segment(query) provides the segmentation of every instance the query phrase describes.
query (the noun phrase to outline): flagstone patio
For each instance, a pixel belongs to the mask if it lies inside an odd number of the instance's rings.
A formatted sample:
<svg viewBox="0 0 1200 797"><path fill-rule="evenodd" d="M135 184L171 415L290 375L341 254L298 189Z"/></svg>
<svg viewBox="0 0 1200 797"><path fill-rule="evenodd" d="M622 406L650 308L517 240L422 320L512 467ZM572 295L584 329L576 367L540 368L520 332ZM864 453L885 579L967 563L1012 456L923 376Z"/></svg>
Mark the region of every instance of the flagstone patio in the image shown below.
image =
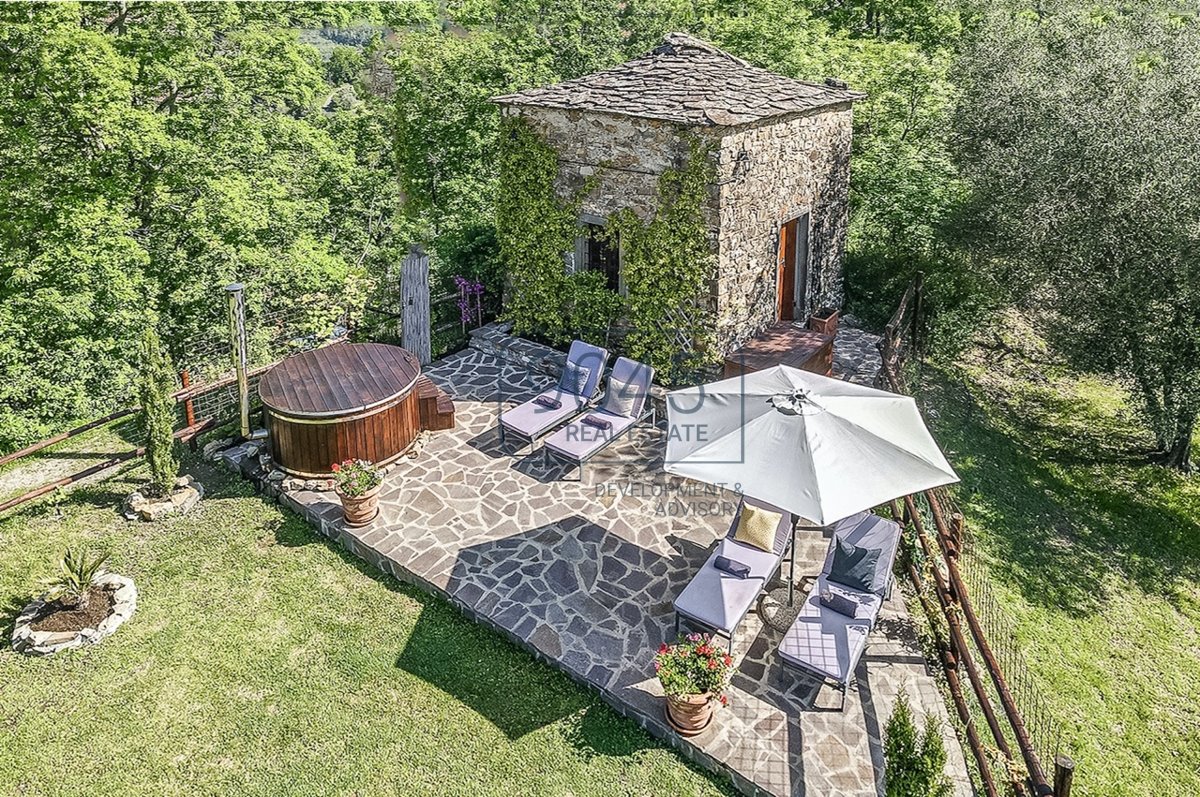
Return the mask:
<svg viewBox="0 0 1200 797"><path fill-rule="evenodd" d="M361 557L398 578L441 593L475 619L496 628L579 681L596 688L609 703L701 764L727 773L743 792L779 795L882 795L882 730L900 690L908 694L919 716L931 713L942 719L956 795L972 794L962 753L948 724L945 707L921 653L899 589L894 591L873 634L841 713L839 695L782 669L774 651L780 635L751 613L734 641L737 665L728 708L719 710L715 727L690 740L679 739L663 722L661 692L650 668L653 651L673 633L672 601L704 560L713 541L728 530L737 497L662 474L663 432L647 424L591 462L584 482L560 481L561 468L544 466L541 453L510 456L500 448L495 428L498 411L539 391L551 381L471 348L428 366L424 372L455 398L458 423L454 430L433 435L416 458L402 460L386 477L380 517L366 529L344 530L335 495L304 491L281 494L282 500ZM796 579L817 573L829 539L803 531L797 541Z"/></svg>

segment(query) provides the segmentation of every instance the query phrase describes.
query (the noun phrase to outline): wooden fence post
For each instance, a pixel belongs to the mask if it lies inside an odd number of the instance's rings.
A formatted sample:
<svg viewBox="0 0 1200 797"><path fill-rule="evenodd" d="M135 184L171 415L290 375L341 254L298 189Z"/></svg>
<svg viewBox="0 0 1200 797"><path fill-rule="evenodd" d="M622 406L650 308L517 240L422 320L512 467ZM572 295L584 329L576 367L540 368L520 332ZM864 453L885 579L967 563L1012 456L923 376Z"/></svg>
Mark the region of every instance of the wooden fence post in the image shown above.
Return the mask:
<svg viewBox="0 0 1200 797"><path fill-rule="evenodd" d="M193 428L196 424L194 402L193 398L189 397L184 400L185 424L186 428ZM190 370L185 369L180 372L181 386L185 393L191 386ZM189 446L193 452L197 449L197 438L193 436L189 442Z"/></svg>
<svg viewBox="0 0 1200 797"><path fill-rule="evenodd" d="M249 439L250 435L248 366L248 347L245 322L244 285L240 283L233 283L225 287L229 303L229 330L232 348L233 363L236 371L240 411L240 434L243 439Z"/></svg>
<svg viewBox="0 0 1200 797"><path fill-rule="evenodd" d="M402 346L416 356L421 364L427 364L432 360L429 273L429 258L419 246L414 245L401 264L401 308Z"/></svg>
<svg viewBox="0 0 1200 797"><path fill-rule="evenodd" d="M1075 764L1071 757L1063 755L1056 755L1054 763L1054 782L1053 791L1054 797L1070 797Z"/></svg>

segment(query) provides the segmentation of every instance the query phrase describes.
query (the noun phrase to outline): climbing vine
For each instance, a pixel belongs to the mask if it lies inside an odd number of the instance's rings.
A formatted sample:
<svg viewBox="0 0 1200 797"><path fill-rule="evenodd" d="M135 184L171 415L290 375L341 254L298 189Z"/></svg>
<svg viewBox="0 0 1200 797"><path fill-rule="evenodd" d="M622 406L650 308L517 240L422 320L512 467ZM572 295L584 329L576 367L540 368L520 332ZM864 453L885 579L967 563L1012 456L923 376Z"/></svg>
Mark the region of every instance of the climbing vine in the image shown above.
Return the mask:
<svg viewBox="0 0 1200 797"><path fill-rule="evenodd" d="M567 274L565 254L573 249L583 197L594 187L594 179L587 181L565 204L555 193L554 186L558 172L557 154L519 117L509 117L502 122L496 213L498 241L508 280L504 317L513 323L515 333L542 338L554 344L564 344L576 336L598 342L606 340L612 323L620 313L621 298L607 289L601 274L585 272Z"/></svg>
<svg viewBox="0 0 1200 797"><path fill-rule="evenodd" d="M592 177L565 203L554 190L559 166L556 153L518 116L503 121L496 212L499 244L508 279L504 316L514 324L514 332L562 344L576 337L604 343L618 318L627 331L619 347L631 357L652 364L661 382L675 384L694 381L700 368L711 363L713 325L712 286L716 263L705 212L714 175L708 147L693 137L686 161L679 169L668 170L659 177L656 215L644 221L627 208L610 217L606 234L613 246L620 245L622 275L628 294L624 298L607 288L604 275L598 272L568 273L564 255L574 248L583 198L596 186Z"/></svg>
<svg viewBox="0 0 1200 797"><path fill-rule="evenodd" d="M659 177L657 209L653 218L645 222L627 208L609 220L609 234L618 236L622 246L622 274L627 289L626 316L630 329L622 345L630 357L652 364L660 381L666 384L691 383L712 360L714 323L712 284L716 270L716 259L704 210L716 172L706 145L692 137L686 162L678 170L667 170Z"/></svg>

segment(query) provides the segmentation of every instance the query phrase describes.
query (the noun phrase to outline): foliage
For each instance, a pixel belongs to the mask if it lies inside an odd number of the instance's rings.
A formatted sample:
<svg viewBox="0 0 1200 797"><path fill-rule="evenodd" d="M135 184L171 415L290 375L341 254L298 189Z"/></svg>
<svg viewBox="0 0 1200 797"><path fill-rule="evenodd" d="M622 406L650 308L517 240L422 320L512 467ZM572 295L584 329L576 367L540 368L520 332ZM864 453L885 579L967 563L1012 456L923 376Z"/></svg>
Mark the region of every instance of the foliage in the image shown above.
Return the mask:
<svg viewBox="0 0 1200 797"><path fill-rule="evenodd" d="M166 521L172 533L151 535L120 518L102 496L127 492L145 477L141 469L68 493L61 518L37 504L0 516L0 595L28 595L65 547L82 547L102 539L116 570L135 576L145 593L135 622L123 628L118 641L66 659L32 661L8 649L0 650L4 742L0 746L0 784L24 784L28 793L140 795L166 792L337 795L406 792L445 794L573 794L579 797L615 797L626 794L710 797L735 793L725 780L695 769L588 690L495 632L468 619L451 604L358 563L286 508L258 496L248 481L197 459L188 463L218 500Z"/></svg>
<svg viewBox="0 0 1200 797"><path fill-rule="evenodd" d="M1078 762L1073 793L1090 797L1200 794L1200 746L1195 744L1194 710L1200 697L1200 657L1181 653L1180 640L1196 639L1200 617L1200 480L1152 465L1129 453L1154 441L1146 430L1132 420L1133 395L1107 375L1081 373L1048 359L1035 333L1004 325L952 365L925 368L924 404L937 409L930 426L963 480L952 489L974 543L964 555L964 574L989 584L995 613L1007 621L1062 739L1062 750ZM1200 456L1200 434L1193 441L1193 456Z"/></svg>
<svg viewBox="0 0 1200 797"><path fill-rule="evenodd" d="M89 602L89 593L92 583L100 573L108 558L107 554L90 555L85 552L79 553L69 547L61 561L59 575L44 582L47 600L56 601L65 608L86 608Z"/></svg>
<svg viewBox="0 0 1200 797"><path fill-rule="evenodd" d="M174 426L176 418L175 375L157 334L152 327L147 327L142 336L140 371L138 381L138 397L142 426L145 437L146 458L151 475L150 490L163 497L173 491L179 471L179 461L175 452Z"/></svg>
<svg viewBox="0 0 1200 797"><path fill-rule="evenodd" d="M660 177L654 218L643 222L630 208L615 214L609 224L610 234L620 241L622 256L622 274L627 291L626 314L630 329L622 344L631 357L655 367L657 379L667 384L694 383L697 371L712 359L713 310L709 298L717 264L705 213L715 169L708 147L695 138L689 142L689 155L681 168L666 170Z"/></svg>
<svg viewBox="0 0 1200 797"><path fill-rule="evenodd" d="M1200 233L1195 221L1200 210L1200 82L1200 17L1173 13L1174 4L1155 2L1110 8L1056 2L1038 4L1039 14L1021 5L988 10L963 60L960 159L973 188L970 243L980 267L989 269L1025 307L1050 311L1054 343L1080 367L1118 374L1133 385L1164 462L1186 471L1200 403Z"/></svg>
<svg viewBox="0 0 1200 797"><path fill-rule="evenodd" d="M947 757L937 720L932 716L927 719L923 733L918 732L906 694L901 692L885 728L884 739L886 797L947 797L952 791L945 773Z"/></svg>
<svg viewBox="0 0 1200 797"><path fill-rule="evenodd" d="M337 491L341 494L354 498L362 496L382 483L383 477L382 471L371 462L357 459L348 459L340 463L335 463L331 465Z"/></svg>
<svg viewBox="0 0 1200 797"><path fill-rule="evenodd" d="M348 84L354 82L367 63L365 57L357 47L336 46L325 64L324 74L328 82L334 85Z"/></svg>
<svg viewBox="0 0 1200 797"><path fill-rule="evenodd" d="M188 341L221 330L220 286L237 279L256 287L267 312L288 308L306 296L339 294L349 278L371 266L370 255L386 244L395 180L372 164L389 136L383 126L362 121L374 108L326 117L315 110L329 91L317 51L299 42L295 29L347 14L343 7L284 4L48 4L12 3L0 8L0 215L0 449L12 449L75 420L86 420L119 407L131 391L140 329L157 322L176 361L182 361ZM390 191L378 186L383 177L393 181Z"/></svg>
<svg viewBox="0 0 1200 797"><path fill-rule="evenodd" d="M724 693L733 671L733 659L724 650L714 645L711 635L695 633L681 636L674 644L662 644L654 657L655 672L666 694L672 696L683 696L708 694L724 703L728 703Z"/></svg>
<svg viewBox="0 0 1200 797"><path fill-rule="evenodd" d="M568 203L560 200L554 189L559 164L555 153L522 118L515 116L504 120L499 160L500 175L496 191L496 225L500 254L508 282L505 288L504 316L513 322L516 334L532 335L560 345L569 342L573 337L606 338L609 326L619 308L620 301L595 273L567 273L565 254L573 248L582 198L595 184L589 180Z"/></svg>

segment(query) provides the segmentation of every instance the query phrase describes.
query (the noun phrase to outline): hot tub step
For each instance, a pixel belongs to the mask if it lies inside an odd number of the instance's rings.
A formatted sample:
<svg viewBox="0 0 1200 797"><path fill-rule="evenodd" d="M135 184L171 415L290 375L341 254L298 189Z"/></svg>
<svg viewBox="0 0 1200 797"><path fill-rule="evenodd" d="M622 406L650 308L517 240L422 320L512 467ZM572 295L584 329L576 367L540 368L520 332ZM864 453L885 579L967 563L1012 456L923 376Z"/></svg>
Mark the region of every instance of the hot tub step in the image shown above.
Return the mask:
<svg viewBox="0 0 1200 797"><path fill-rule="evenodd" d="M437 387L428 377L422 376L417 380L416 389L418 397L421 422L421 428L433 431L452 429L454 425L454 405L450 396Z"/></svg>

